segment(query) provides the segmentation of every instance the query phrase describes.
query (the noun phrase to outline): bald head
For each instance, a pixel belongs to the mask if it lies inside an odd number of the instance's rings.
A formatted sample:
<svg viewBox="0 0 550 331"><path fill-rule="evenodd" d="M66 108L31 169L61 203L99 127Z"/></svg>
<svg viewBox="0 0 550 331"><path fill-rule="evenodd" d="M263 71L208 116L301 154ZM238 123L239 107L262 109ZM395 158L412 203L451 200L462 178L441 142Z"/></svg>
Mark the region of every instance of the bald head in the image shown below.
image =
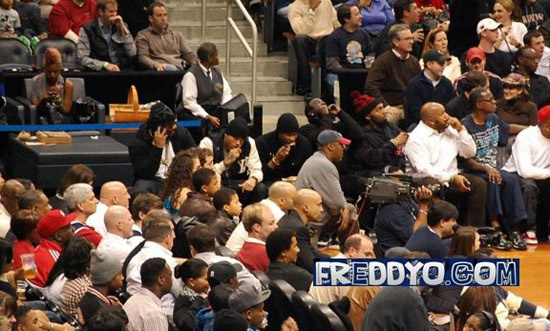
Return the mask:
<svg viewBox="0 0 550 331"><path fill-rule="evenodd" d="M130 212L126 207L115 205L109 206L104 216L104 220L105 226L108 232L122 237L127 238L132 235L132 229L133 221L132 216Z"/></svg>
<svg viewBox="0 0 550 331"><path fill-rule="evenodd" d="M2 203L8 212L12 215L18 210L18 204L19 198L24 194L25 190L24 186L18 181L14 179L10 179L5 182L2 188L1 195L1 199Z"/></svg>
<svg viewBox="0 0 550 331"><path fill-rule="evenodd" d="M287 211L293 208L293 199L296 194L296 188L290 183L281 181L277 181L270 186L268 193L268 198L272 201L276 203L283 211Z"/></svg>
<svg viewBox="0 0 550 331"><path fill-rule="evenodd" d="M115 205L119 205L128 208L130 196L126 187L122 182L116 181L106 182L106 183L102 185L100 193L100 201L104 203L109 206Z"/></svg>
<svg viewBox="0 0 550 331"><path fill-rule="evenodd" d="M444 112L444 108L441 104L433 102L427 102L422 106L420 111L421 119L424 123L425 122L435 116L443 110Z"/></svg>
<svg viewBox="0 0 550 331"><path fill-rule="evenodd" d="M293 200L294 208L304 223L315 222L321 220L323 214L322 197L316 192L310 189L301 189L297 191L297 192Z"/></svg>
<svg viewBox="0 0 550 331"><path fill-rule="evenodd" d="M350 258L375 258L374 247L372 241L368 236L361 234L354 234L346 239L342 248L343 253Z"/></svg>

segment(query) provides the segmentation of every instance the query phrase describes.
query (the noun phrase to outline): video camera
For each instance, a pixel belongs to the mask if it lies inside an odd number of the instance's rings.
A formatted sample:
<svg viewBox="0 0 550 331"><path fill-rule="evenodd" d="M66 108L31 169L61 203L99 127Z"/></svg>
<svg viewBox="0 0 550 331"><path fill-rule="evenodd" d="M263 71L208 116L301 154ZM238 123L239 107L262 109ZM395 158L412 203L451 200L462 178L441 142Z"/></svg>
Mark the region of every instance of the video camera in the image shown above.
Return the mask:
<svg viewBox="0 0 550 331"><path fill-rule="evenodd" d="M372 203L381 204L407 202L414 198L416 192L419 187L424 186L428 188L433 194L442 195L443 188L441 184L424 185L424 178L415 174L400 174L386 173L381 176L368 179L366 186L365 195L370 201Z"/></svg>

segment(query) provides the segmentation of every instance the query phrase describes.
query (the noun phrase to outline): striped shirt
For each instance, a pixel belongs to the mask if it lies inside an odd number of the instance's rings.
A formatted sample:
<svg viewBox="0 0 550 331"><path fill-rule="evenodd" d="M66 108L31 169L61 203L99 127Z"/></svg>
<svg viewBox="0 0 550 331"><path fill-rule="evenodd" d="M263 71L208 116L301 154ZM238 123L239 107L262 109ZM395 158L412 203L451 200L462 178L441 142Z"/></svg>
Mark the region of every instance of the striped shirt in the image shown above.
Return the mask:
<svg viewBox="0 0 550 331"><path fill-rule="evenodd" d="M160 300L156 295L146 288L141 288L125 303L123 308L129 319L129 325L130 331L167 331L169 328L168 320L162 310Z"/></svg>

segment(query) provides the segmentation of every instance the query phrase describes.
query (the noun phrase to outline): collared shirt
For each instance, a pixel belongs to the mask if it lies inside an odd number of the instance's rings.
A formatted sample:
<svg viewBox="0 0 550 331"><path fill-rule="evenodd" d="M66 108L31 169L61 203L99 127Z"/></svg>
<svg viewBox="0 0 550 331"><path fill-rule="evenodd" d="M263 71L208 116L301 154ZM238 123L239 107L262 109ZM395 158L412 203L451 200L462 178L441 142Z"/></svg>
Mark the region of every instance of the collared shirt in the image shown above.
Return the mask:
<svg viewBox="0 0 550 331"><path fill-rule="evenodd" d="M128 316L130 331L167 331L169 327L168 321L161 308L161 300L156 295L146 288L141 288L124 304L123 308Z"/></svg>
<svg viewBox="0 0 550 331"><path fill-rule="evenodd" d="M204 253L199 253L193 256L193 258L201 259L209 265L222 261L226 261L232 264L239 264L242 266L242 270L237 273L238 280L239 286L245 283L250 286L252 286L258 289L261 289L261 285L258 279L249 272L243 264L239 261L233 258L223 256L219 256L212 252L202 252Z"/></svg>
<svg viewBox="0 0 550 331"><path fill-rule="evenodd" d="M133 232L133 236L127 239L128 244L132 247L130 248L133 249L144 240L143 236L142 235L142 231L140 227L135 224L133 224L132 227Z"/></svg>
<svg viewBox="0 0 550 331"><path fill-rule="evenodd" d="M448 183L452 176L456 175L459 171L457 167L457 155L467 158L471 158L475 156L476 152L476 147L475 142L464 126L460 132L449 126L445 131L440 133L426 125L421 121L411 133L405 147L404 152L410 162L412 169L423 176L432 177L443 183Z"/></svg>
<svg viewBox="0 0 550 331"><path fill-rule="evenodd" d="M124 52L128 56L134 56L137 52L133 38L127 27L125 25L125 35L123 36L121 31L119 28L113 35L112 28L108 30L104 28L104 27L100 20L98 19L100 29L103 37L108 44L110 63L120 64L121 59L118 59L114 45L114 43L123 44ZM84 67L90 68L95 71L102 71L106 62L90 57L92 47L90 43L89 37L84 29L80 29L77 46L77 57Z"/></svg>
<svg viewBox="0 0 550 331"><path fill-rule="evenodd" d="M285 214L285 212L274 202L271 199L267 198L260 201L260 203L269 208L273 215L277 223Z"/></svg>
<svg viewBox="0 0 550 331"><path fill-rule="evenodd" d="M133 296L141 287L141 278L140 269L142 264L147 260L151 258L161 258L165 259L173 274L173 283L171 293L164 295L161 301L163 309L167 317L171 320L174 307L174 298L178 296L183 285L181 279L174 277L174 269L178 264L176 260L172 257L172 252L154 241L147 241L144 245L141 251L132 258L128 265L126 276L127 278L127 292Z"/></svg>
<svg viewBox="0 0 550 331"><path fill-rule="evenodd" d="M550 153L548 153L550 146L550 140L542 135L539 126L530 126L519 133L512 148L512 154L506 163L502 170L509 172L517 172L522 178L529 179L541 180L550 178Z"/></svg>
<svg viewBox="0 0 550 331"><path fill-rule="evenodd" d="M11 216L4 206L0 202L0 237L5 238L6 235L10 229Z"/></svg>
<svg viewBox="0 0 550 331"><path fill-rule="evenodd" d="M406 60L409 59L410 55L408 52L405 58L403 58L403 56L395 49L393 48L391 49L394 55L398 58L402 60Z"/></svg>
<svg viewBox="0 0 550 331"><path fill-rule="evenodd" d="M93 229L103 237L105 236L107 232L104 220L104 217L108 207L105 203L101 202L99 202L96 207L96 210L94 214L90 215L86 221L86 225L95 228Z"/></svg>
<svg viewBox="0 0 550 331"><path fill-rule="evenodd" d="M183 104L186 109L190 110L193 115L202 118L206 118L209 114L205 111L203 107L197 103L198 90L195 76L192 72L187 72L184 76L182 80L183 98ZM232 92L230 87L228 83L222 73L223 87L223 93L222 97L221 104L225 104L227 102L232 99ZM212 75L210 70L206 69L201 63L199 66L206 75L212 79Z"/></svg>
<svg viewBox="0 0 550 331"><path fill-rule="evenodd" d="M104 251L113 256L123 263L130 252L131 252L132 248L126 239L114 234L107 232L103 239L97 248L98 251Z"/></svg>
<svg viewBox="0 0 550 331"><path fill-rule="evenodd" d="M428 76L428 75L425 70L423 73L426 78L431 82L434 88L437 87L437 86L440 82L441 81L441 77L440 77L436 80L432 80L432 78Z"/></svg>
<svg viewBox="0 0 550 331"><path fill-rule="evenodd" d="M62 289L61 294L61 299L64 312L74 315L77 313L78 304L88 289L88 287L92 286L91 280L85 275L71 280L67 280Z"/></svg>

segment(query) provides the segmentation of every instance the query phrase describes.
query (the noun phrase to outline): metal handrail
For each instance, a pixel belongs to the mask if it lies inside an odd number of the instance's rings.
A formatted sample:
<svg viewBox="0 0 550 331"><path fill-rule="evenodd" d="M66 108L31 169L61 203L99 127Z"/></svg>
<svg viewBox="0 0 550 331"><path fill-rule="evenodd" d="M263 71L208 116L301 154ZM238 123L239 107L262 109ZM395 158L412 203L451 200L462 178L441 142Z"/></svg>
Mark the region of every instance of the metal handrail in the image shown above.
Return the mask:
<svg viewBox="0 0 550 331"><path fill-rule="evenodd" d="M257 68L257 49L258 33L256 25L254 21L246 9L241 0L227 0L227 14L226 21L227 19L226 32L226 53L225 74L230 77L230 69L231 29L234 31L248 54L252 59L251 95L250 110L251 117L254 115L252 110L256 102L256 90ZM232 7L233 2L235 3L242 13L244 17L252 27L252 49L248 42L236 24L232 17ZM204 6L206 0L202 0ZM205 26L205 22L203 20L203 26Z"/></svg>

